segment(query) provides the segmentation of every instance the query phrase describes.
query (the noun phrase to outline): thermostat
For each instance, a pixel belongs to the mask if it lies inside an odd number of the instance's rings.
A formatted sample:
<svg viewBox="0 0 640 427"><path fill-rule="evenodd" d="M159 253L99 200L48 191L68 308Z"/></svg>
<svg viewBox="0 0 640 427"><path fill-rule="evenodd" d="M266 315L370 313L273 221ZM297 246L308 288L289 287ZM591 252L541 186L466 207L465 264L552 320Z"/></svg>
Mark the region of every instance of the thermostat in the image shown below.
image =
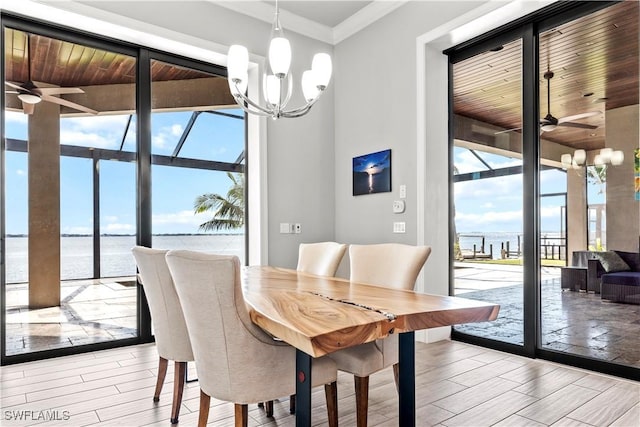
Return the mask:
<svg viewBox="0 0 640 427"><path fill-rule="evenodd" d="M405 202L402 200L397 200L393 202L393 212L396 213L403 213L405 210Z"/></svg>

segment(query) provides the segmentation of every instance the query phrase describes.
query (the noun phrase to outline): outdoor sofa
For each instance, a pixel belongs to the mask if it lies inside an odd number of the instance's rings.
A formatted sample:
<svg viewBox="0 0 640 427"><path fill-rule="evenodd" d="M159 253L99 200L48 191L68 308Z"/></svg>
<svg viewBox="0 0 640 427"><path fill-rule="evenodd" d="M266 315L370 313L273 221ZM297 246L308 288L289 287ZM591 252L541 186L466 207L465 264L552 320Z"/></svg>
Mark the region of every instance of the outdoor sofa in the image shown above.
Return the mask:
<svg viewBox="0 0 640 427"><path fill-rule="evenodd" d="M595 254L593 259L588 259L587 277L587 281L589 289L599 289L601 294L601 298L613 302L618 302L636 304L640 304L640 253L614 250Z"/></svg>

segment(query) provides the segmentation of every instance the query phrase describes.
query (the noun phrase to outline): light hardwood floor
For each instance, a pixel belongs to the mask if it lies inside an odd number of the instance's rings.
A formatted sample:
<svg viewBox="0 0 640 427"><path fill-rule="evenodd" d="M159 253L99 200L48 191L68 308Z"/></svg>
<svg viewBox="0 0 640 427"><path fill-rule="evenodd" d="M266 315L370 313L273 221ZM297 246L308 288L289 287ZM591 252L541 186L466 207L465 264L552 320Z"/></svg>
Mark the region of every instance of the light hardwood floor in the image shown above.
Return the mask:
<svg viewBox="0 0 640 427"><path fill-rule="evenodd" d="M456 342L444 341L431 344L416 343L416 401L418 426L640 426L640 383L602 375L548 362L524 358ZM172 372L168 373L160 402L154 404L152 397L157 370L157 355L154 345L141 345L3 367L1 371L1 404L0 425L51 425L74 426L105 425L136 426L149 425L168 426L171 404ZM397 426L397 398L391 370L372 375L370 387L369 426ZM274 404L274 418L270 420L256 404L250 407L250 426L295 426L295 418L288 413L288 400L284 398ZM340 426L355 426L355 405L352 378L341 372L338 383ZM197 381L186 384L179 424L188 427L197 423L199 390ZM233 405L212 399L209 421L210 426L233 426ZM313 393L313 425L326 425L326 411L322 387ZM58 421L44 422L42 417L58 417ZM32 419L19 421L14 418L21 416ZM190 368L189 378L197 374Z"/></svg>

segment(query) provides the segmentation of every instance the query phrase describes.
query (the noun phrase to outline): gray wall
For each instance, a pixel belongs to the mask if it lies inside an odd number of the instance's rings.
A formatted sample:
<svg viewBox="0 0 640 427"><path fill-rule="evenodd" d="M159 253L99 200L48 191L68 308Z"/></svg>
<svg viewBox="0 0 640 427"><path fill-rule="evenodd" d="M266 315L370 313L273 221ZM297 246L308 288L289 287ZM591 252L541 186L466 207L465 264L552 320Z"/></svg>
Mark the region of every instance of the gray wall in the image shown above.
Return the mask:
<svg viewBox="0 0 640 427"><path fill-rule="evenodd" d="M268 263L275 266L296 267L298 243L334 239L334 165L333 82L309 114L303 118L278 120L264 119L267 127L268 151ZM125 16L134 20L127 24L134 27L137 21L225 46L240 44L247 46L251 54L266 56L270 36L271 24L235 12L206 1L79 1L75 2L51 2L52 6L106 19L112 14ZM302 103L299 79L303 71L310 68L313 55L318 52L327 52L333 56L333 46L287 31L286 21L281 22L291 43L293 55L292 68L294 79L293 88L294 94L289 106L295 107ZM302 234L279 234L280 222L293 222L302 224Z"/></svg>

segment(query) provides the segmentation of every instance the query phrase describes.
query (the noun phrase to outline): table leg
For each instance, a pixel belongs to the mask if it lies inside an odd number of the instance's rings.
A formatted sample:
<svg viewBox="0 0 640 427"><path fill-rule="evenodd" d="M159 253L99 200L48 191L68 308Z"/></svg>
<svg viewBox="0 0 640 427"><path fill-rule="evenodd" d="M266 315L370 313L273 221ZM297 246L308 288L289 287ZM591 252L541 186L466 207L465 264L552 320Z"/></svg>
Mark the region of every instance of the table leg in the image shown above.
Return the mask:
<svg viewBox="0 0 640 427"><path fill-rule="evenodd" d="M311 427L311 390L312 386L311 369L312 357L306 353L296 348L296 409L295 413L296 419L296 427Z"/></svg>
<svg viewBox="0 0 640 427"><path fill-rule="evenodd" d="M415 333L412 331L399 334L399 380L399 426L408 427L415 427Z"/></svg>

